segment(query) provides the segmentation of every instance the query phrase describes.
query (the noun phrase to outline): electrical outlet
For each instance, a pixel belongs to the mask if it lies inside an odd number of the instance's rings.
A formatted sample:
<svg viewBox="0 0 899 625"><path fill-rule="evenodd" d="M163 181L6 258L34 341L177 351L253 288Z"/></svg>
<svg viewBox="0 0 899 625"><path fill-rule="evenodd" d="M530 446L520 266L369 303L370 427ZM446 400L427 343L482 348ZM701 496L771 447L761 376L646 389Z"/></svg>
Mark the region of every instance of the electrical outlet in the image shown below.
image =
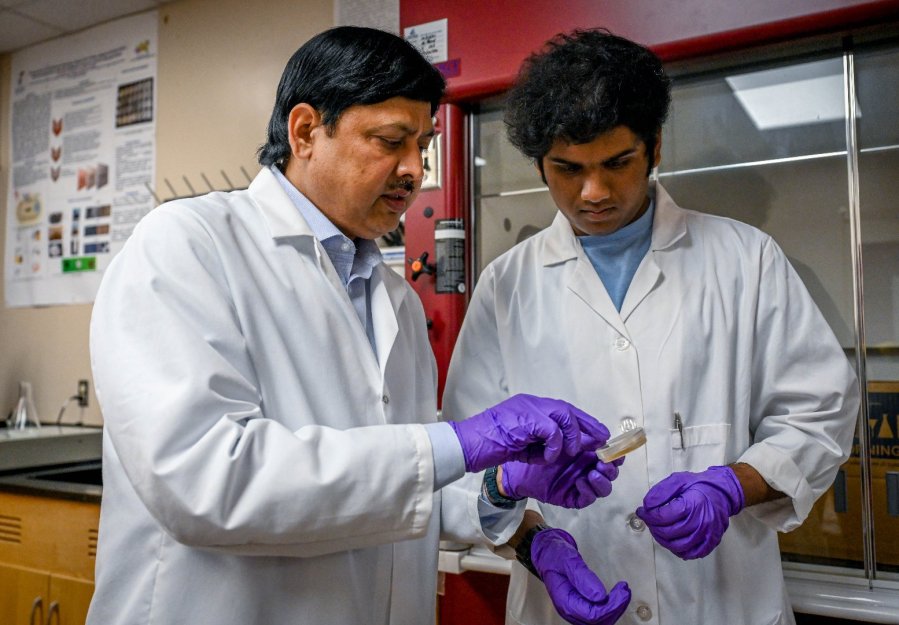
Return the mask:
<svg viewBox="0 0 899 625"><path fill-rule="evenodd" d="M83 379L78 381L78 390L77 399L79 407L84 407L88 406L88 396L89 384L88 380Z"/></svg>

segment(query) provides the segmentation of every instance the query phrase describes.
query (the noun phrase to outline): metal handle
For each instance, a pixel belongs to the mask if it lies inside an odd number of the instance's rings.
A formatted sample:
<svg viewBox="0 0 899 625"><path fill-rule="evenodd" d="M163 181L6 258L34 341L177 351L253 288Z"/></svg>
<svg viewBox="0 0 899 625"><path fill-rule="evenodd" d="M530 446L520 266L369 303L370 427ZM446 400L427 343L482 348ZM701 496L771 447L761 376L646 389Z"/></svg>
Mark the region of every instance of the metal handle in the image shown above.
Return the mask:
<svg viewBox="0 0 899 625"><path fill-rule="evenodd" d="M846 474L844 470L840 469L835 478L833 486L834 496L834 510L838 513L845 513L848 509L848 500L846 478Z"/></svg>
<svg viewBox="0 0 899 625"><path fill-rule="evenodd" d="M34 599L31 609L28 621L29 625L40 625L35 623L35 616L38 610L40 610L40 620L43 621L43 610L42 597L39 596Z"/></svg>
<svg viewBox="0 0 899 625"><path fill-rule="evenodd" d="M899 473L895 472L886 472L885 477L887 501L887 511L889 516L899 516Z"/></svg>
<svg viewBox="0 0 899 625"><path fill-rule="evenodd" d="M53 619L53 615L56 614L56 621L57 625L61 624L60 623L59 603L56 601L52 601L49 607L47 618L46 625L52 625Z"/></svg>

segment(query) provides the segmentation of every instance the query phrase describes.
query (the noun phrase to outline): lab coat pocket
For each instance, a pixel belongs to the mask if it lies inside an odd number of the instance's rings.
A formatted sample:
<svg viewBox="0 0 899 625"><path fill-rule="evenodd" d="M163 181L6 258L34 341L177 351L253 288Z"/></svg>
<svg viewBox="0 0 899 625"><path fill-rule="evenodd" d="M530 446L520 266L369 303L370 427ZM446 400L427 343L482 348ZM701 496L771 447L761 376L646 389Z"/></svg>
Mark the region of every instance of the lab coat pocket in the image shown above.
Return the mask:
<svg viewBox="0 0 899 625"><path fill-rule="evenodd" d="M725 464L727 443L731 425L727 423L719 423L694 426L688 426L681 429L674 428L670 431L672 472L682 471L701 472L711 466Z"/></svg>

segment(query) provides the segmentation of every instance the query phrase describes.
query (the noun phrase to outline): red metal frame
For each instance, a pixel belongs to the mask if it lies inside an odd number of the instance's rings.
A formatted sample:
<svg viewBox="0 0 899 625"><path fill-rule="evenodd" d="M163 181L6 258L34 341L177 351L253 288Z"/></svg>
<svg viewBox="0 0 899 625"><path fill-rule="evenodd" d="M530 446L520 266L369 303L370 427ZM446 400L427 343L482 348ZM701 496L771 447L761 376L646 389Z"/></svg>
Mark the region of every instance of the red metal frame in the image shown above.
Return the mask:
<svg viewBox="0 0 899 625"><path fill-rule="evenodd" d="M435 261L434 227L437 221L445 219L465 219L468 228L466 211L468 187L464 168L465 156L465 115L461 108L454 104L444 104L438 111L436 126L441 154L443 172L441 188L423 190L405 217L405 254L411 261L418 258L427 251L430 263ZM422 274L413 282L411 263L406 264L406 277L421 298L429 324L429 336L438 366L438 392L441 397L449 361L462 321L467 302L467 293L437 293L435 288L436 280L434 275Z"/></svg>

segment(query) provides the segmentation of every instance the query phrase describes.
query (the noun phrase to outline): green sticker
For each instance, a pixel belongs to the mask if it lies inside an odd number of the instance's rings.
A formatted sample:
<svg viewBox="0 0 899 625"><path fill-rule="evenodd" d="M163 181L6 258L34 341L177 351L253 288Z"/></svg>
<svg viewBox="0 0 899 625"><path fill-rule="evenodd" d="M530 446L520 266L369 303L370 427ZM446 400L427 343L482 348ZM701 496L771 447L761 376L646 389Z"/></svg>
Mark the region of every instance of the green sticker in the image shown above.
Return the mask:
<svg viewBox="0 0 899 625"><path fill-rule="evenodd" d="M62 259L62 269L63 273L67 273L89 271L96 271L96 257L92 256L88 256L86 257L80 257L66 258Z"/></svg>

